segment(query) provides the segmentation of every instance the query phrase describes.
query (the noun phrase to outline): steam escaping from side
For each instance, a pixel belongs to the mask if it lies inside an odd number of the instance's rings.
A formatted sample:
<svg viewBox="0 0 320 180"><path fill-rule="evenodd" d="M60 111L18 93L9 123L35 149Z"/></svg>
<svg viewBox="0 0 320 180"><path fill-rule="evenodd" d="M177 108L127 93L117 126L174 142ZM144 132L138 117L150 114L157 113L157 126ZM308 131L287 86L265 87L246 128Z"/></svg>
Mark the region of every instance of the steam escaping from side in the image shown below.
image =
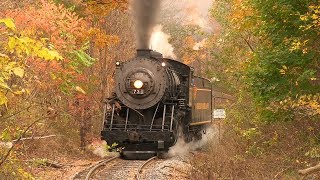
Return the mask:
<svg viewBox="0 0 320 180"><path fill-rule="evenodd" d="M137 44L138 49L148 49L149 47L149 42L152 31L152 29L156 24L156 19L159 12L160 6L160 0L132 0L132 3L133 13L135 17L136 21Z"/></svg>
<svg viewBox="0 0 320 180"><path fill-rule="evenodd" d="M160 25L156 25L153 29L150 40L150 45L152 46L149 48L157 51L163 54L163 56L167 58L171 58L175 59L176 57L176 56L173 52L173 47L169 42L169 40L170 36L162 31L162 26Z"/></svg>
<svg viewBox="0 0 320 180"><path fill-rule="evenodd" d="M98 140L92 140L94 141L90 143L87 147L87 149L89 149L94 154L101 157L102 158L106 157L107 156L113 155L117 156L119 154L116 152L108 152L106 148L107 146L107 145L106 141Z"/></svg>
<svg viewBox="0 0 320 180"><path fill-rule="evenodd" d="M206 42L207 39L205 38L199 42L195 43L194 47L193 45L193 50L198 50L204 46Z"/></svg>
<svg viewBox="0 0 320 180"><path fill-rule="evenodd" d="M206 133L207 134L202 134L202 139L197 141L198 140L194 140L188 143L185 142L183 137L179 138L174 146L170 147L169 151L168 152L168 156L171 157L179 155L181 156L185 155L191 151L192 151L204 146L205 145L210 141L214 141L217 136L218 131L217 128L213 127L209 127L205 129Z"/></svg>

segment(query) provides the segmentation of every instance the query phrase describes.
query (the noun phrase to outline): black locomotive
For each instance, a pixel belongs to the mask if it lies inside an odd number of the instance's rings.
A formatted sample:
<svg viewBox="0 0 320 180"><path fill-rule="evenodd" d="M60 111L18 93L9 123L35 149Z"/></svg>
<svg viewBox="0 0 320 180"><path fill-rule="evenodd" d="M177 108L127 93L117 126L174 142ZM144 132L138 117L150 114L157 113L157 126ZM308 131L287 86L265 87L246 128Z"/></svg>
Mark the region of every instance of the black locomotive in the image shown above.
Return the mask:
<svg viewBox="0 0 320 180"><path fill-rule="evenodd" d="M187 65L173 59L163 58L162 54L148 49L137 50L137 56L129 61L116 63L115 78L115 91L112 97L108 98L105 103L103 122L103 129L101 133L102 139L107 141L109 144L116 143L123 148L120 153L125 156L132 154L147 154L145 153L158 154L168 151L169 147L174 145L178 137L182 134L186 141L190 141L195 138L200 139L204 130L204 126L212 122L212 90L210 81L204 78L194 76L192 68Z"/></svg>

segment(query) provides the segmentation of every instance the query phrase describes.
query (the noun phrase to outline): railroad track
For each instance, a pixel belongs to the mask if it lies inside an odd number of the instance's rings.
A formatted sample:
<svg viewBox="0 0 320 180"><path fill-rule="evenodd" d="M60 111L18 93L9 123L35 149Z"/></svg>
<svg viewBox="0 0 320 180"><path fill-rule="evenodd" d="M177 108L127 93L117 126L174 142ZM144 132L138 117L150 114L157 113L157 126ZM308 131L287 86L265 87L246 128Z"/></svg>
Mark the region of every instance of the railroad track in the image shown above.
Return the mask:
<svg viewBox="0 0 320 180"><path fill-rule="evenodd" d="M101 161L99 162L95 165L83 171L78 173L73 179L76 180L93 180L91 179L97 180L101 179L106 180L104 179L121 180L125 179L134 180L142 180L144 170L146 169L151 162L155 162L158 160L155 156L147 160L124 160L118 157L113 157Z"/></svg>

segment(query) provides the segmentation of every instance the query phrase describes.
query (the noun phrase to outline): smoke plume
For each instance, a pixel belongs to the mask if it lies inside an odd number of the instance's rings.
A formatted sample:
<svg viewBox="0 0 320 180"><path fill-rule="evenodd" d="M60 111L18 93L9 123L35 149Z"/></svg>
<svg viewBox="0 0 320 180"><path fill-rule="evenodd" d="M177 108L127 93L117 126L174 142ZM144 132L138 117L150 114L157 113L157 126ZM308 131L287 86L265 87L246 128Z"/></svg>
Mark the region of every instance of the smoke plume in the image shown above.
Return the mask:
<svg viewBox="0 0 320 180"><path fill-rule="evenodd" d="M148 49L149 47L149 42L153 28L156 24L157 16L159 12L160 6L160 0L133 0L132 3L133 13L135 17L136 21L137 44L138 49Z"/></svg>
<svg viewBox="0 0 320 180"><path fill-rule="evenodd" d="M174 49L172 45L169 43L170 35L167 34L162 31L162 26L160 25L156 25L153 29L152 34L150 39L151 49L155 50L163 54L164 57L169 58L176 58L175 54L173 52Z"/></svg>

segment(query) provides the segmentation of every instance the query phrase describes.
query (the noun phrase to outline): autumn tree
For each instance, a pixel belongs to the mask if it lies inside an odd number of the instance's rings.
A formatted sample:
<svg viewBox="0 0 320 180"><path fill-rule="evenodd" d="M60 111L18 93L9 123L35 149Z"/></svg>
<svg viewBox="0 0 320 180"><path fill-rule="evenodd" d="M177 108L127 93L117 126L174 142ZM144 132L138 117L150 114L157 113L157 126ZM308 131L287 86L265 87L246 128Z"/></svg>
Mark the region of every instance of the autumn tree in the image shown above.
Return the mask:
<svg viewBox="0 0 320 180"><path fill-rule="evenodd" d="M1 6L2 10L0 14L1 20L1 36L0 40L1 46L1 99L1 118L3 122L0 126L1 132L0 142L10 143L13 139L17 139L22 136L35 136L50 133L64 135L57 139L62 142L69 151L74 150L73 144L79 142L83 150L90 138L88 134L92 131L93 124L95 124L95 136L99 136L99 130L101 124L100 111L99 107L106 92L107 83L105 79L110 78L112 63L114 56L110 48L120 40L116 35L107 35L114 32L109 31L106 20L107 15L119 8L119 12L124 12L126 1L109 2L95 1L55 1L39 0L39 4L31 4L27 1L17 5L15 1L4 1L9 6ZM16 172L17 168L9 170L12 166L11 161L7 161L8 157L12 160L14 154L21 149L15 149L9 151L3 150L4 154L1 158L1 165L5 165L8 172ZM56 151L49 151L48 156ZM128 16L124 20L128 20Z"/></svg>
<svg viewBox="0 0 320 180"><path fill-rule="evenodd" d="M260 25L256 32L263 40L259 46L259 50L248 67L248 79L255 97L258 102L267 107L263 112L266 118L276 121L282 119L293 119L298 112L302 112L311 117L319 117L319 103L317 99L319 99L319 83L318 79L319 71L319 53L318 48L314 45L318 40L319 31L314 25L316 24L313 20L317 21L314 7L318 5L318 1L289 2L253 1L254 8L258 10L256 16L260 17Z"/></svg>
<svg viewBox="0 0 320 180"><path fill-rule="evenodd" d="M283 176L276 173L282 170L278 167L284 166L283 160L294 166L304 166L303 162L313 164L319 160L319 146L317 138L319 123L319 50L317 44L319 39L318 12L319 2L311 0L299 1L271 1L249 0L217 0L211 10L212 15L221 25L220 33L216 34L210 39L211 45L211 53L214 58L208 65L213 65L210 73L215 74L220 80L217 84L232 92L236 100L228 114L225 138L224 148L233 148L237 150L227 156L241 156L246 164L256 164L251 168L243 167L246 176L256 179L260 177L272 177ZM269 160L280 162L274 166L274 172L270 169L268 173L254 176L252 172L263 172L263 168L257 164L270 164ZM238 173L228 172L237 178ZM276 160L270 158L276 154ZM285 178L289 174L283 173ZM238 161L230 158L234 162Z"/></svg>
<svg viewBox="0 0 320 180"><path fill-rule="evenodd" d="M43 40L30 37L23 32L17 29L13 20L9 18L0 19L0 40L1 45L0 54L1 67L0 69L1 73L0 82L1 80L0 97L0 103L2 110L0 118L2 122L0 127L2 130L0 136L0 142L6 144L10 147L3 148L7 146L0 146L0 150L1 154L0 159L0 166L1 168L0 175L3 173L8 175L9 177L15 174L19 177L29 178L29 174L20 167L17 169L10 165L16 163L16 154L12 151L18 141L29 132L30 129L37 121L46 119L48 117L45 117L35 120L31 118L25 117L27 120L16 127L11 125L15 123L9 120L16 115L30 108L30 106L19 110L15 107L20 102L16 100L16 98L27 96L31 94L28 84L30 76L29 72L25 73L28 67L27 63L29 59L39 58L43 61L55 61L62 60L62 56L56 51L47 47L48 43ZM11 141L15 138L18 140L11 145ZM25 128L24 124L29 124ZM31 119L31 123L29 123Z"/></svg>

